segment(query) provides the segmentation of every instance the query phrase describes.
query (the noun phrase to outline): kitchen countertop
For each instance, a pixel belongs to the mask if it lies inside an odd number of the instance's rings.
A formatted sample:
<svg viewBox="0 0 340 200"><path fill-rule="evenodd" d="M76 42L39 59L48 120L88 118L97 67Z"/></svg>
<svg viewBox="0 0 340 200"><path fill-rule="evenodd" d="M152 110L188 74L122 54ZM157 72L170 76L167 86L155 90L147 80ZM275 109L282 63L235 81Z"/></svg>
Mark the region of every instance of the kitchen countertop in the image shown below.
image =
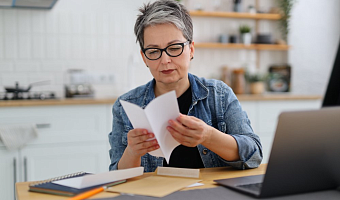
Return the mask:
<svg viewBox="0 0 340 200"><path fill-rule="evenodd" d="M33 106L44 106L65 105L75 105L98 104L113 104L116 100L116 98L104 98L100 99L90 98L86 98L82 99L78 98L79 99L60 99L38 100L12 100L8 101L0 100L0 107L10 107ZM287 100L321 100L323 97L320 95L306 95L286 94L281 93L279 94L270 94L254 95L248 94L236 95L240 101L252 101Z"/></svg>

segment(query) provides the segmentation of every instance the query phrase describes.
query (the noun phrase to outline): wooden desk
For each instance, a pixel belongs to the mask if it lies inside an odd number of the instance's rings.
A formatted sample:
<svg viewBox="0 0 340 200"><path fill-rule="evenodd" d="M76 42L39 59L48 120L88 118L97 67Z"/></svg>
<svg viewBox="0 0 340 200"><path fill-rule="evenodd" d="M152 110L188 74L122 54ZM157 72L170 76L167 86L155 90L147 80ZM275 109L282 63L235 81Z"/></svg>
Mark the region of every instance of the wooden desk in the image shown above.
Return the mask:
<svg viewBox="0 0 340 200"><path fill-rule="evenodd" d="M212 181L216 179L231 178L244 176L264 174L266 169L267 164L263 164L258 168L254 169L242 170L237 170L229 167L211 168L205 168L200 170L200 179L202 179L203 186L196 187L192 188L185 188L182 190L200 189L207 188L216 187L216 184ZM16 188L17 200L60 200L65 199L68 197L53 195L31 192L28 191L29 182L16 182ZM107 192L103 192L93 196L89 199L100 198L105 198L118 196L120 194ZM147 177L155 173L146 173L142 176L138 177L127 180L132 181Z"/></svg>

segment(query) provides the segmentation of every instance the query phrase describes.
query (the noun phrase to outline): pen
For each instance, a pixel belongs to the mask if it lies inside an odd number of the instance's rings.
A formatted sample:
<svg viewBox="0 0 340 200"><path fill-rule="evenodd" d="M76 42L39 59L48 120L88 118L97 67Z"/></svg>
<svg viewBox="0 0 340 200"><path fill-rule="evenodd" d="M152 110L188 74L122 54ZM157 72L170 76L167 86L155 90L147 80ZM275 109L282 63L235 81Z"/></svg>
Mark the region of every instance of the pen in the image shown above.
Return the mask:
<svg viewBox="0 0 340 200"><path fill-rule="evenodd" d="M109 184L98 188L95 188L86 192L79 194L71 198L67 199L68 200L80 200L85 199L99 193L103 191L109 187L120 183L126 182L126 180L121 180L123 181L114 182L113 184Z"/></svg>

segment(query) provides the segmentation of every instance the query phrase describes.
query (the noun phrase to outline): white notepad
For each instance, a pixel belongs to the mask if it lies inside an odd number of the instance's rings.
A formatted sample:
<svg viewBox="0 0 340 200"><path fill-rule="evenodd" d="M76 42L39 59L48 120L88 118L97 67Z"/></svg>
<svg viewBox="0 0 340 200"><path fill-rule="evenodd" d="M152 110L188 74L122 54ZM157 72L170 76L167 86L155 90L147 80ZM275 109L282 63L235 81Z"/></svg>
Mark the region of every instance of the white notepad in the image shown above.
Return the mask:
<svg viewBox="0 0 340 200"><path fill-rule="evenodd" d="M120 180L123 180L131 178L138 176L143 175L144 167L135 167L137 168L124 169L111 171L103 173L96 174L83 176L74 178L70 178L56 181L53 181L53 183L61 185L75 188L80 189L89 187L108 183Z"/></svg>

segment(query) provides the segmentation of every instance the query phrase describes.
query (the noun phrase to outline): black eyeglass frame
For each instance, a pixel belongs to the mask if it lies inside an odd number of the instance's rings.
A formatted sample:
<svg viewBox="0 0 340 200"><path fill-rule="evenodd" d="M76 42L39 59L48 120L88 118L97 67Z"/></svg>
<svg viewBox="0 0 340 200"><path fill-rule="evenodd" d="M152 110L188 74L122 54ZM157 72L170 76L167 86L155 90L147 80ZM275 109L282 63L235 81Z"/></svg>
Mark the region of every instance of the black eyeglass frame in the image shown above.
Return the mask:
<svg viewBox="0 0 340 200"><path fill-rule="evenodd" d="M190 41L188 40L185 42L181 43L177 43L171 44L164 48L163 49L159 48L148 48L142 49L142 51L147 59L152 60L159 60L157 59L161 58L163 52L165 52L168 56L172 57L176 57L180 56L183 52L184 50L184 46L190 44ZM175 56L170 55L167 51L168 48L172 46L174 46L175 45L180 45L182 46L182 50L180 54ZM148 50L151 49L160 50L161 52L159 57L155 59L151 59L146 55L146 51Z"/></svg>

